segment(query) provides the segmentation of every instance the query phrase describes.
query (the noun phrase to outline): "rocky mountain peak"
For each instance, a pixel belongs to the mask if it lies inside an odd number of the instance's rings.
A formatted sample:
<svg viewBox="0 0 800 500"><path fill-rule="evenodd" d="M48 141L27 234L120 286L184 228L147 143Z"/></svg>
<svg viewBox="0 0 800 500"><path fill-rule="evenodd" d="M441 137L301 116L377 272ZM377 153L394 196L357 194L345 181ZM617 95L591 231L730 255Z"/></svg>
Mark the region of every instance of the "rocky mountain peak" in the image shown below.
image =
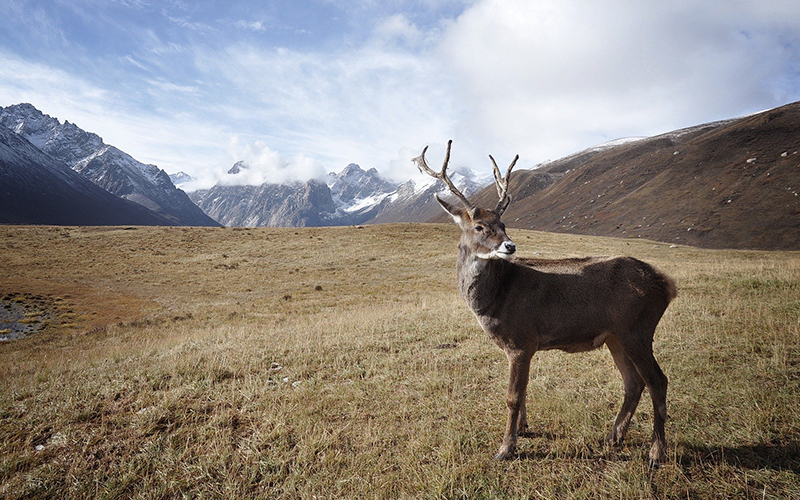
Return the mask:
<svg viewBox="0 0 800 500"><path fill-rule="evenodd" d="M328 176L328 183L333 197L342 203L347 204L359 200L380 195L385 195L393 191L397 188L397 183L383 178L375 168L371 168L365 172L358 164L352 163L344 168L340 173L330 173Z"/></svg>
<svg viewBox="0 0 800 500"><path fill-rule="evenodd" d="M227 172L227 174L229 174L233 175L238 174L243 170L245 170L249 168L247 164L243 161L237 161Z"/></svg>
<svg viewBox="0 0 800 500"><path fill-rule="evenodd" d="M112 146L105 144L100 136L82 129L68 120L62 124L58 119L43 113L29 103L0 108L0 124L13 131L56 160L65 164L108 192L139 204L178 224L195 225L217 225L190 201L184 192L177 189L164 171L154 165L141 163L126 153Z"/></svg>
<svg viewBox="0 0 800 500"><path fill-rule="evenodd" d="M175 223L138 204L117 197L93 183L87 178L41 150L15 131L0 125L0 185L3 189L3 194L0 198L0 223L28 224L75 225L172 225Z"/></svg>

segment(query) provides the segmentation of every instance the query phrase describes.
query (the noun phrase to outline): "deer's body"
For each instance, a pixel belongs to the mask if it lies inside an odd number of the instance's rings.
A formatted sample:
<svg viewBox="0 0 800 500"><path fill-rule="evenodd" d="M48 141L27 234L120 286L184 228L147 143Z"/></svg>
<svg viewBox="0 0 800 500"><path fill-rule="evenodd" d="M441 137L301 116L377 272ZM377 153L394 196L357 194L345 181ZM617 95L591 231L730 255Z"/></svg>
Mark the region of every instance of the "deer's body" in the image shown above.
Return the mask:
<svg viewBox="0 0 800 500"><path fill-rule="evenodd" d="M644 388L648 388L654 407L653 441L650 452L651 466L667 459L664 424L667 417L666 404L667 379L653 356L652 344L656 326L670 302L677 294L674 281L648 264L630 257L594 257L553 260L514 258L515 246L508 237L500 217L510 201L507 193L509 177L516 158L503 179L495 163L494 170L500 201L494 211L473 207L446 177L450 148L449 144L442 173L434 173L427 165L423 155L416 159L420 170L443 180L467 208L462 209L436 198L462 229L457 268L459 290L486 333L505 353L509 362L510 376L507 397L508 419L502 444L496 458L509 459L514 456L517 438L527 427L525 399L531 359L537 350L557 349L577 353L607 345L622 376L625 388L624 401L607 440L611 444L619 444L623 439Z"/></svg>
<svg viewBox="0 0 800 500"><path fill-rule="evenodd" d="M579 352L601 347L607 335L612 334L619 336L632 329L631 319L638 319L655 302L664 310L674 294L672 283L648 264L629 257L595 257L576 259L544 260L540 259L483 260L475 258L462 248L457 269L461 294L485 331L502 347L512 345L535 350L561 349L570 352Z"/></svg>

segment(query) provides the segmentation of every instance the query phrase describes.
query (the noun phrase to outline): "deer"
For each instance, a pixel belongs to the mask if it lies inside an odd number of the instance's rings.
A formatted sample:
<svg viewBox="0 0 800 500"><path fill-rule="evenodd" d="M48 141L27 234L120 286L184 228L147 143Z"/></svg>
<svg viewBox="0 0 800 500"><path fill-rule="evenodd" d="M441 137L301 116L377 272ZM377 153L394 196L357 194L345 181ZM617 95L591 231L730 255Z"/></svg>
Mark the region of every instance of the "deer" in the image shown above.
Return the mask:
<svg viewBox="0 0 800 500"><path fill-rule="evenodd" d="M447 175L452 139L448 144L441 172L432 171L425 158L427 145L419 157L412 160L421 172L442 181L464 207L456 206L435 195L435 199L461 229L456 270L458 290L486 334L506 355L509 367L509 379L506 400L508 413L504 435L496 460L515 459L518 436L527 434L526 394L532 358L537 351L557 349L570 353L583 352L607 346L624 383L624 395L621 408L605 440L608 445L615 446L622 444L645 387L651 396L654 411L652 441L649 453L650 466L655 469L668 458L665 434L667 379L654 356L653 347L655 329L667 307L677 295L676 282L647 263L627 256L542 259L515 257L516 245L509 237L501 217L512 200L508 192L511 173L520 155L514 157L504 177L490 154L499 201L494 209L477 208L456 187Z"/></svg>

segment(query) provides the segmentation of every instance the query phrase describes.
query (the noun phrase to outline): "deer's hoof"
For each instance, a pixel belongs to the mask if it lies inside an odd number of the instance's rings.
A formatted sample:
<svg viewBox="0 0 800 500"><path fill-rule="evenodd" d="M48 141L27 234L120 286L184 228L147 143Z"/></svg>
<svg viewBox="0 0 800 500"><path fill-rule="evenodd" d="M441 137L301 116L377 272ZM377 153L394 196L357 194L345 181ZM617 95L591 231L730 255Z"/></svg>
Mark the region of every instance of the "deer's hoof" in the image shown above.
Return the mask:
<svg viewBox="0 0 800 500"><path fill-rule="evenodd" d="M658 468L661 464L667 461L666 446L663 442L655 441L652 446L649 454L649 458L650 468L654 470Z"/></svg>
<svg viewBox="0 0 800 500"><path fill-rule="evenodd" d="M606 438L605 443L607 446L616 447L622 445L623 441L623 437L619 435L613 430Z"/></svg>
<svg viewBox="0 0 800 500"><path fill-rule="evenodd" d="M514 459L514 452L509 450L503 451L502 450L496 454L494 458L495 460L502 461L509 461Z"/></svg>

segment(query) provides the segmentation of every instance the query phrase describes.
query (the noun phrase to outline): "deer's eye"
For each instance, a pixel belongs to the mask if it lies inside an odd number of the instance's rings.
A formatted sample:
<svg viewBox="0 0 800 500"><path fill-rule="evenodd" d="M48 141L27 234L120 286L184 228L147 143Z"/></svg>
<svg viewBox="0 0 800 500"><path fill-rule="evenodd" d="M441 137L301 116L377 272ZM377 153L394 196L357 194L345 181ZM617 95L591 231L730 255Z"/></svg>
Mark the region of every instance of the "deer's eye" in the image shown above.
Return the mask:
<svg viewBox="0 0 800 500"><path fill-rule="evenodd" d="M480 232L482 232L484 229L485 228L481 225L476 225L475 227L475 231Z"/></svg>

